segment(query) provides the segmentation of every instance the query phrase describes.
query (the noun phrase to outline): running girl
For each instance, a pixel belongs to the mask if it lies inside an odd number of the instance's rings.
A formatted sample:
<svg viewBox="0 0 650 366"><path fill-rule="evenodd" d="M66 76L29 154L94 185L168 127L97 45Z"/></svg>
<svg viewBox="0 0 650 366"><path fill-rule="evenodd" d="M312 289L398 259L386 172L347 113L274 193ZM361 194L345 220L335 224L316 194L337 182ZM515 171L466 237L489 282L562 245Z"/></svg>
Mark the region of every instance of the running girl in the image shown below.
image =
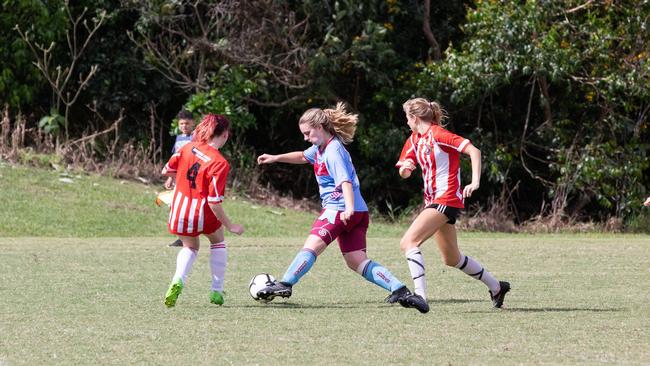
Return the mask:
<svg viewBox="0 0 650 366"><path fill-rule="evenodd" d="M402 105L407 118L407 123L412 133L405 143L396 166L401 177L405 179L411 176L412 171L419 165L422 171L425 209L418 215L402 238L400 244L401 248L405 255L414 283L416 295L426 300L425 270L423 256L419 248L422 243L434 235L445 264L457 268L470 276L483 282L488 288L494 307L498 308L502 306L506 294L510 289L510 283L503 281L499 281L476 260L461 253L458 247L455 226L456 217L464 206L464 198L470 197L473 192L479 188L481 167L481 153L470 141L448 131L441 126L441 122L446 116L444 110L435 102L430 102L422 98L410 99ZM472 182L461 191L460 176L460 152L470 156L472 167Z"/></svg>

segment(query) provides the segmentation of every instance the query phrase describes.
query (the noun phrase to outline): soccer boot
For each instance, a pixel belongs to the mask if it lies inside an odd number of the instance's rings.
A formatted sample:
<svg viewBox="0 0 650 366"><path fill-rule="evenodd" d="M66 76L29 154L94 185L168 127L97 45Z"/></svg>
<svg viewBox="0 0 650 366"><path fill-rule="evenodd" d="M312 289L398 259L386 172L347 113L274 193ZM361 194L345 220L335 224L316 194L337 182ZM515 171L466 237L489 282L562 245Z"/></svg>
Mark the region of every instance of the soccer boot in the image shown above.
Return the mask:
<svg viewBox="0 0 650 366"><path fill-rule="evenodd" d="M171 247L183 247L183 242L179 239L178 239L172 243L167 246Z"/></svg>
<svg viewBox="0 0 650 366"><path fill-rule="evenodd" d="M428 304L426 300L419 295L415 294L409 294L397 300L401 306L408 308L413 308L417 309L421 313L427 313L430 309Z"/></svg>
<svg viewBox="0 0 650 366"><path fill-rule="evenodd" d="M216 290L212 290L210 296L210 302L213 304L219 305L223 305L224 304L224 300L222 292Z"/></svg>
<svg viewBox="0 0 650 366"><path fill-rule="evenodd" d="M500 291L495 295L493 295L491 291L489 291L493 305L496 308L501 308L503 304L505 296L510 290L510 286L509 282L501 281L499 282L500 286Z"/></svg>
<svg viewBox="0 0 650 366"><path fill-rule="evenodd" d="M383 300L387 303L393 304L399 301L399 299L409 294L411 294L410 290L405 286L403 286L394 291L387 297Z"/></svg>
<svg viewBox="0 0 650 366"><path fill-rule="evenodd" d="M257 292L257 296L261 299L270 301L276 297L282 297L287 298L291 297L292 293L292 285L282 282L274 282L274 283L264 288Z"/></svg>
<svg viewBox="0 0 650 366"><path fill-rule="evenodd" d="M171 307L175 306L177 300L179 295L180 295L184 286L182 281L183 280L179 278L177 281L171 283L169 288L165 296L165 304L167 307Z"/></svg>

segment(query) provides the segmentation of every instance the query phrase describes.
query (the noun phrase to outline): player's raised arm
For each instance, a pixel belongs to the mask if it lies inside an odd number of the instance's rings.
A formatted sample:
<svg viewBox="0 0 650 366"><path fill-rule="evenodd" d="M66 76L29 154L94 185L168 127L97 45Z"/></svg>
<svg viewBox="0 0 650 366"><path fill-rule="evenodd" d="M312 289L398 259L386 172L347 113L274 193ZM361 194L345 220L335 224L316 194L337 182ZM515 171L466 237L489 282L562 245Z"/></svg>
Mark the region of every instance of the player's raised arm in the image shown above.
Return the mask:
<svg viewBox="0 0 650 366"><path fill-rule="evenodd" d="M280 162L280 163L299 164L307 164L308 162L304 156L302 151L296 151L288 153L276 155L266 154L261 155L257 158L257 162L259 165L264 164L270 164Z"/></svg>

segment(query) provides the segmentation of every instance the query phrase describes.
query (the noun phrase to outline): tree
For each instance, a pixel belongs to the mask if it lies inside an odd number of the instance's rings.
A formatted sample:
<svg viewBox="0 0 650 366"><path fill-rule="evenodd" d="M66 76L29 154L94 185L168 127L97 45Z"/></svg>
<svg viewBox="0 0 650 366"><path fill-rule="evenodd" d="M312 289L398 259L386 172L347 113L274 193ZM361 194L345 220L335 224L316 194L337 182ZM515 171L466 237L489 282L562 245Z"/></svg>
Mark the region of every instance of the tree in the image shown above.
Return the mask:
<svg viewBox="0 0 650 366"><path fill-rule="evenodd" d="M55 61L63 62L62 58L54 59L57 43L53 41L47 46L34 39L30 31L22 29L18 23L14 28L28 46L36 60L35 65L52 89L53 108L49 116L41 120L41 126L52 132L57 132L59 123L63 125L65 134L65 140L69 140L69 115L71 107L76 103L83 90L98 70L98 65L92 65L85 75L77 70L79 62L90 42L105 20L107 11L99 10L90 20L87 18L88 8L84 8L79 15L74 15L68 0L64 0L63 4L67 25L66 30L67 50L66 54L68 58L66 64L59 64ZM63 108L63 114L60 118L60 113Z"/></svg>
<svg viewBox="0 0 650 366"><path fill-rule="evenodd" d="M527 2L523 4L508 2L478 1L476 9L468 12L465 28L467 38L458 50L449 48L445 63L429 65L410 80L422 92L448 101L455 108L476 114L476 133L488 147L505 145L507 151L516 159L506 159L515 169L503 165L496 170L514 172L523 169L529 177L542 184L551 200L547 213L554 223L594 201L611 213L621 216L630 215L643 189L643 174L649 165L647 153L647 128L650 97L650 65L647 61L648 50L650 5L638 2ZM493 123L493 133L484 129L485 119ZM567 211L573 201L573 212ZM491 160L486 166L497 163Z"/></svg>

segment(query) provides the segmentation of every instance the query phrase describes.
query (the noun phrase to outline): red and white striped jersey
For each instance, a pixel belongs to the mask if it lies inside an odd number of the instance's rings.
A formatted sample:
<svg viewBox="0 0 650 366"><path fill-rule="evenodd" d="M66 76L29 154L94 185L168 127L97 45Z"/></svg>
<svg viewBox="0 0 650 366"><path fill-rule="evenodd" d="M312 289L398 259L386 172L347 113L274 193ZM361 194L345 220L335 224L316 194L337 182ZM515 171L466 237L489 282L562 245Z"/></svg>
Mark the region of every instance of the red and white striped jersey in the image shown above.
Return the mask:
<svg viewBox="0 0 650 366"><path fill-rule="evenodd" d="M459 208L464 208L461 186L460 163L460 154L470 144L469 140L452 133L437 125L433 125L423 134L414 133L406 140L396 167L401 167L406 161L410 161L414 166L419 165L422 170L423 185L425 205L436 203L447 206Z"/></svg>
<svg viewBox="0 0 650 366"><path fill-rule="evenodd" d="M169 233L190 236L197 236L202 233L211 233L218 229L221 225L208 205L222 202L225 191L226 182L229 169L229 164L217 149L205 143L191 142L184 146L170 158L166 166L167 172L176 172L176 183L168 223Z"/></svg>

